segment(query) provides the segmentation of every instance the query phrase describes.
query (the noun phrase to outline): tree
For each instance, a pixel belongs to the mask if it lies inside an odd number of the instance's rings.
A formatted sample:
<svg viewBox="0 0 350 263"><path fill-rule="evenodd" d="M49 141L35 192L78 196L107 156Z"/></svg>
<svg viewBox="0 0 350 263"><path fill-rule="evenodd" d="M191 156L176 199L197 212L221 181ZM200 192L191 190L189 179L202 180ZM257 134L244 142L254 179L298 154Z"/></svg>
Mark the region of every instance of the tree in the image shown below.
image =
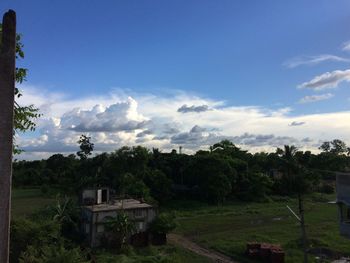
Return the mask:
<svg viewBox="0 0 350 263"><path fill-rule="evenodd" d="M79 140L78 141L79 145L80 143L80 151L77 152L77 154L80 158L82 160L86 160L93 150L94 148L94 144L90 142L91 137L87 137L86 135L81 135Z"/></svg>
<svg viewBox="0 0 350 263"><path fill-rule="evenodd" d="M170 232L176 228L177 224L175 220L175 216L174 214L164 213L160 213L150 224L150 230L152 233L161 234L166 234Z"/></svg>
<svg viewBox="0 0 350 263"><path fill-rule="evenodd" d="M146 184L150 189L152 197L154 197L157 201L161 203L165 203L171 196L171 190L172 180L167 177L162 171L158 170L153 170L149 172L148 172L144 180Z"/></svg>
<svg viewBox="0 0 350 263"><path fill-rule="evenodd" d="M337 155L348 154L349 156L349 149L344 142L338 139L335 139L331 141L327 141L323 142L319 149L323 151L323 152L330 153Z"/></svg>
<svg viewBox="0 0 350 263"><path fill-rule="evenodd" d="M110 232L109 240L112 244L118 248L122 248L122 247L127 245L127 238L132 234L135 232L135 224L130 219L124 212L120 212L122 213L118 213L116 217L109 217L111 216L106 217L105 226L106 230Z"/></svg>
<svg viewBox="0 0 350 263"><path fill-rule="evenodd" d="M36 127L35 120L41 116L42 114L39 113L39 109L32 104L28 105L21 105L15 100L14 109L14 135L19 132L34 131ZM26 79L28 70L26 68L16 67L15 76L16 83L19 84L23 83ZM16 59L24 59L24 55L23 48L24 46L21 41L22 35L17 33L16 38ZM15 98L19 99L22 95L21 91L16 87L15 90ZM15 143L14 148L14 153L17 154L22 152ZM2 35L2 25L0 22L0 39ZM0 48L2 44L0 40Z"/></svg>
<svg viewBox="0 0 350 263"><path fill-rule="evenodd" d="M149 189L143 181L134 175L130 173L126 173L121 176L117 178L119 180L116 183L119 189L119 193L123 196L128 195L133 197L136 198L148 199L149 197Z"/></svg>
<svg viewBox="0 0 350 263"><path fill-rule="evenodd" d="M189 164L186 168L185 173L187 176L188 185L193 187L198 185L199 189L199 195L203 198L210 202L213 202L217 204L223 201L227 195L231 192L233 184L235 183L236 177L236 171L232 165L232 159L220 154L216 153L212 153L203 155L201 154L193 156Z"/></svg>
<svg viewBox="0 0 350 263"><path fill-rule="evenodd" d="M300 224L303 243L304 259L304 263L308 262L307 251L308 243L306 233L304 214L304 207L303 198L304 194L308 192L316 182L318 178L317 178L316 174L310 171L304 166L300 163L296 157L298 152L295 146L284 145L284 149L277 149L276 153L280 156L281 160L281 169L284 174L282 178L283 182L282 187L287 187L290 193L296 193L298 200L299 219Z"/></svg>

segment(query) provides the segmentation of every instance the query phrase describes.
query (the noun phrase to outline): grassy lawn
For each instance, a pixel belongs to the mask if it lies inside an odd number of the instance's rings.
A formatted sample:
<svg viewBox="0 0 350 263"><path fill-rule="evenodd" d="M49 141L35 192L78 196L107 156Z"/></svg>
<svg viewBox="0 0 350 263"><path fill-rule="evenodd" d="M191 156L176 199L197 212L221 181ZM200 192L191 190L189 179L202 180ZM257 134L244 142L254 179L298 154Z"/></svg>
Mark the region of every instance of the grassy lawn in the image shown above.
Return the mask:
<svg viewBox="0 0 350 263"><path fill-rule="evenodd" d="M240 202L228 204L220 207L189 203L176 203L171 210L175 207L183 207L177 211L179 226L176 230L177 233L184 235L205 246L222 252L242 262L251 262L243 255L246 243L250 241L267 242L281 244L286 252L286 262L302 262L302 252L300 242L300 228L298 223L294 217L289 212L285 206L288 205L295 210L297 210L297 202L293 199L282 199L277 201L273 201L266 203L244 203ZM307 225L307 232L313 250L319 253L320 249L327 249L328 253L338 253L346 255L350 255L350 240L344 238L339 235L337 216L337 206L326 203L329 199L334 201L335 197L331 195L314 195L307 198L305 207L306 213L305 218ZM311 262L315 261L315 255L310 255Z"/></svg>
<svg viewBox="0 0 350 263"><path fill-rule="evenodd" d="M55 202L55 198L51 197L44 196L40 191L39 189L15 189L13 190L12 191L12 209L11 211L12 217L16 218L16 217L28 215L33 212L48 205L52 204Z"/></svg>

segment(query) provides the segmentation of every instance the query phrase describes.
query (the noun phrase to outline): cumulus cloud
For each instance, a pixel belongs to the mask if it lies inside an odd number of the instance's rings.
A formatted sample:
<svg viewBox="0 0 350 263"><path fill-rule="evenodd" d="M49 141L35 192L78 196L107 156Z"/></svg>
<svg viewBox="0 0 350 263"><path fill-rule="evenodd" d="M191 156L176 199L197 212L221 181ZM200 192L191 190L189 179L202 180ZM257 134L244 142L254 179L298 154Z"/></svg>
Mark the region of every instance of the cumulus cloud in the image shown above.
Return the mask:
<svg viewBox="0 0 350 263"><path fill-rule="evenodd" d="M289 68L293 68L304 65L313 66L311 65L316 65L320 63L329 61L338 62L350 62L350 59L337 56L328 54L321 54L323 55L311 56L301 56L290 59L283 63L283 65ZM349 48L350 50L350 46L349 44Z"/></svg>
<svg viewBox="0 0 350 263"><path fill-rule="evenodd" d="M202 105L198 106L192 105L193 106L188 106L185 104L183 105L179 108L178 109L177 111L183 113L196 112L196 113L208 111L209 109L208 105Z"/></svg>
<svg viewBox="0 0 350 263"><path fill-rule="evenodd" d="M314 77L311 81L305 82L299 85L298 88L304 88L316 90L321 90L331 88L336 88L340 82L345 81L349 82L350 80L350 69L346 70L336 70L331 72L327 72L318 76Z"/></svg>
<svg viewBox="0 0 350 263"><path fill-rule="evenodd" d="M300 121L302 122L294 121L290 123L289 126L300 126L305 124L305 122Z"/></svg>
<svg viewBox="0 0 350 263"><path fill-rule="evenodd" d="M253 151L274 151L276 147L281 147L285 144L294 144L309 150L317 150L320 141L338 138L350 143L350 123L344 120L350 119L350 112L342 112L315 114L298 116L292 113L290 108L271 109L257 106L239 106L225 105L220 101L216 101L182 92L177 91L171 96L160 94L127 94L118 91L105 95L74 99L65 97L56 97L49 93L37 92L25 89L23 91L26 104L35 103L40 109L45 104L45 116L38 121L37 132L20 135L17 140L18 144L27 151L23 158L42 158L56 152L69 153L75 153L78 149L77 141L82 133L92 137L96 152L111 151L125 145L131 146L139 144L149 148L155 147L167 151L181 145L185 153L190 153L200 149L207 149L211 145L223 139L229 139L245 149ZM213 110L208 111L199 118L194 114L178 114L177 110L185 103L189 105L206 105ZM31 97L26 95L28 91L37 95ZM291 129L290 126L300 125L298 129ZM302 121L309 125L301 125ZM48 103L48 98L54 98Z"/></svg>
<svg viewBox="0 0 350 263"><path fill-rule="evenodd" d="M105 108L101 105L96 105L90 110L83 110L79 108L76 108L64 114L61 119L61 124L62 128L69 129L79 132L107 132L130 131L143 128L146 125L147 121L144 117L137 112L137 102L130 97L126 101L113 104Z"/></svg>
<svg viewBox="0 0 350 263"><path fill-rule="evenodd" d="M333 97L334 95L330 93L326 93L326 94L315 95L311 95L307 96L304 97L299 100L299 103L309 103L325 100L327 100Z"/></svg>

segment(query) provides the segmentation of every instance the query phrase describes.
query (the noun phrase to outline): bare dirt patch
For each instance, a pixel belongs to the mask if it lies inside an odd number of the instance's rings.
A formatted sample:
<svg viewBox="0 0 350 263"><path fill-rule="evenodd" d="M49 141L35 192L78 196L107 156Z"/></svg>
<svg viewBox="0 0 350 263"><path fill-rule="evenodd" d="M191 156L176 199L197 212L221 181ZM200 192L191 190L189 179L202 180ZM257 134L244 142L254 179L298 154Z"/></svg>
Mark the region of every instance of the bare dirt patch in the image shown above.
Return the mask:
<svg viewBox="0 0 350 263"><path fill-rule="evenodd" d="M169 242L175 245L180 246L193 252L199 255L206 257L210 259L214 262L221 263L240 263L236 261L234 261L229 257L225 255L215 251L210 250L199 245L188 239L187 238L180 235L174 234L168 234L167 237Z"/></svg>

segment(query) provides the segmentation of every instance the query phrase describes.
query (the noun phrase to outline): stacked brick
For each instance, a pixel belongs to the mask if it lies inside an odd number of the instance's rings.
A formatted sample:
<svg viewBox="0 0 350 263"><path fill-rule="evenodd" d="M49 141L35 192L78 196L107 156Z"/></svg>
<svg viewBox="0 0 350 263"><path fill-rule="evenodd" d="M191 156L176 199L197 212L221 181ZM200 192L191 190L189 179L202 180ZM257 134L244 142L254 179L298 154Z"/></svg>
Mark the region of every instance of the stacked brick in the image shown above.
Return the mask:
<svg viewBox="0 0 350 263"><path fill-rule="evenodd" d="M279 245L275 245L266 243L262 243L252 242L251 243L247 243L247 247L246 252L247 256L255 260L264 262L269 263L284 263L284 260L285 254L281 247Z"/></svg>

